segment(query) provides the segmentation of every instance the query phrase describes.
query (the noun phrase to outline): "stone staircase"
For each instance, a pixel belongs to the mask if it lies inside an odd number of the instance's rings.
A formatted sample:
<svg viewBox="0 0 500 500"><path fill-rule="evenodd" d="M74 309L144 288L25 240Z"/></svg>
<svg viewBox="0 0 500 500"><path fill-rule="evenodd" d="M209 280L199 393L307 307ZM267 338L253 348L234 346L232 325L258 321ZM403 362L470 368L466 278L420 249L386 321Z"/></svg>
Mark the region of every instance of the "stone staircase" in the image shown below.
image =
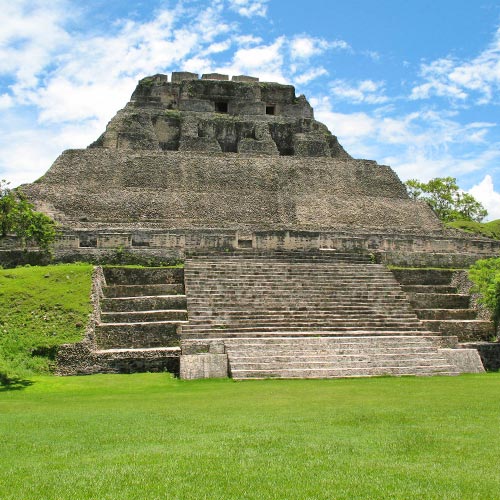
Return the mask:
<svg viewBox="0 0 500 500"><path fill-rule="evenodd" d="M181 334L183 353L197 350L192 346L223 344L228 357L230 374L237 379L274 377L279 378L324 378L354 376L455 374L456 370L439 351L443 339L431 332L419 321L406 296L390 271L383 266L371 263L369 256L361 254L329 252L296 254L292 253L269 254L263 253L197 256L186 259L185 278L189 323L183 325Z"/></svg>
<svg viewBox="0 0 500 500"><path fill-rule="evenodd" d="M112 267L103 269L105 281L102 287L103 298L100 299L100 318L95 327L95 344L97 349L93 353L97 364L104 366L101 371L116 372L167 371L178 372L180 351L179 342L179 327L187 322L186 298L184 291L183 269L167 268L140 268Z"/></svg>
<svg viewBox="0 0 500 500"><path fill-rule="evenodd" d="M460 342L490 340L495 334L495 329L492 321L477 319L478 311L470 306L471 299L469 294L458 292L457 287L451 284L457 271L442 269L394 269L393 273L408 296L411 304L425 328L438 334L456 336Z"/></svg>

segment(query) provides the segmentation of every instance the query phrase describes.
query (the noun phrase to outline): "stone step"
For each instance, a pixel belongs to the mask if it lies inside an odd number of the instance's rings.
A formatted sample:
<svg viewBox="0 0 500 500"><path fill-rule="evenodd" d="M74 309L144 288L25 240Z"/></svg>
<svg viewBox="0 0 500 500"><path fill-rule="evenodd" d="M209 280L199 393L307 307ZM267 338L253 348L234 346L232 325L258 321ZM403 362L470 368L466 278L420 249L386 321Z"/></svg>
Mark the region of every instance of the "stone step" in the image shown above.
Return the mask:
<svg viewBox="0 0 500 500"><path fill-rule="evenodd" d="M232 371L251 370L264 370L271 369L276 371L302 369L319 369L326 370L347 368L350 369L373 367L379 368L386 367L406 367L410 366L431 367L447 364L443 358L437 355L434 357L427 357L423 359L413 355L406 358L402 357L398 358L383 358L381 355L376 357L365 355L341 356L332 356L331 360L322 361L309 359L301 359L277 361L273 358L264 358L259 361L257 357L249 361L234 357L229 354L229 361Z"/></svg>
<svg viewBox="0 0 500 500"><path fill-rule="evenodd" d="M165 347L172 347L179 346L180 339L179 332L179 327L182 323L176 321L166 322L139 323L117 323L100 324L96 326L95 333L96 344L102 349L123 348L142 348Z"/></svg>
<svg viewBox="0 0 500 500"><path fill-rule="evenodd" d="M420 285L402 285L401 287L404 292L423 293L433 293L446 294L450 293L452 294L457 293L456 287L448 285L426 285L422 284Z"/></svg>
<svg viewBox="0 0 500 500"><path fill-rule="evenodd" d="M474 309L416 309L415 311L419 319L440 320L471 320L476 319L477 313Z"/></svg>
<svg viewBox="0 0 500 500"><path fill-rule="evenodd" d="M165 295L161 296L126 297L114 298L106 298L101 300L101 310L104 312L117 312L140 311L166 310L179 309L186 310L187 304L185 295Z"/></svg>
<svg viewBox="0 0 500 500"><path fill-rule="evenodd" d="M412 336L407 335L403 337L395 335L381 336L346 336L348 335L303 338L297 337L259 338L221 339L228 348L248 347L253 346L257 349L264 348L268 349L273 346L290 347L300 347L301 350L308 349L316 349L325 347L368 345L383 346L384 349L393 346L399 349L409 347L415 345L434 349L443 337L431 332L431 335L421 336L422 335Z"/></svg>
<svg viewBox="0 0 500 500"><path fill-rule="evenodd" d="M234 305L233 299L238 299L238 304L252 304L256 302L266 302L261 305L284 302L289 303L302 304L327 305L332 303L349 305L358 300L364 303L403 303L408 304L408 299L403 296L393 296L387 295L371 296L353 296L347 295L335 297L326 295L316 297L307 295L289 294L234 294L230 293L222 294L214 294L205 296L189 297L189 305L209 303L223 304L227 302ZM462 298L454 300L455 296L444 295L438 297L452 297L449 301L443 300L444 303L461 304L467 299L468 304L468 296L458 296ZM433 302L428 297L423 297L421 303ZM416 302L421 298L417 297Z"/></svg>
<svg viewBox="0 0 500 500"><path fill-rule="evenodd" d="M250 329L230 330L203 330L190 332L181 330L181 340L212 339L217 339L228 340L242 338L264 338L289 337L293 336L300 338L342 336L367 336L371 335L376 336L414 336L419 335L426 336L430 334L434 336L436 332L431 332L428 330L403 329L377 328L364 329L356 328L348 328L328 329L317 327L319 328L289 329L268 329L254 330Z"/></svg>
<svg viewBox="0 0 500 500"><path fill-rule="evenodd" d="M238 380L247 379L280 378L288 379L293 378L299 378L303 379L314 378L336 378L359 377L381 376L388 375L394 376L413 375L427 376L436 375L459 375L450 365L443 364L431 367L414 365L405 367L376 367L325 369L315 369L317 370L303 369L273 370L272 369L262 370L245 370L231 369L231 374L234 379Z"/></svg>
<svg viewBox="0 0 500 500"><path fill-rule="evenodd" d="M139 297L144 296L173 295L184 294L184 284L154 284L152 285L117 285L107 286L103 288L103 293L106 298Z"/></svg>
<svg viewBox="0 0 500 500"><path fill-rule="evenodd" d="M403 285L449 285L455 272L454 270L442 269L392 269L391 271L399 283Z"/></svg>
<svg viewBox="0 0 500 500"><path fill-rule="evenodd" d="M187 310L175 309L171 310L162 310L140 311L112 312L101 312L101 323L142 323L147 322L170 321L178 322L187 320Z"/></svg>
<svg viewBox="0 0 500 500"><path fill-rule="evenodd" d="M459 294L446 294L424 293L409 293L410 304L416 309L465 309L469 308L470 299L469 295Z"/></svg>
<svg viewBox="0 0 500 500"><path fill-rule="evenodd" d="M184 279L184 268L144 268L122 267L104 267L103 270L107 285L135 285L158 284L182 284Z"/></svg>
<svg viewBox="0 0 500 500"><path fill-rule="evenodd" d="M190 325L182 330L183 335L192 335L206 333L221 332L225 332L234 334L249 331L263 332L270 331L302 331L322 329L323 330L344 331L355 330L372 331L376 332L381 330L402 331L415 331L430 330L426 325L419 324L403 324L400 322L381 322L377 323L359 322L354 321L342 323L306 321L302 323L278 322L256 323L238 324L234 323L230 325L217 324L208 326L204 325ZM437 329L434 331L442 331Z"/></svg>
<svg viewBox="0 0 500 500"><path fill-rule="evenodd" d="M398 314L389 312L385 312L364 311L358 312L342 311L339 313L333 313L329 311L322 311L314 310L311 315L311 311L305 311L269 312L270 313L255 311L227 312L222 311L212 314L208 313L202 314L198 311L189 315L189 320L191 324L211 324L215 322L248 321L276 320L287 321L318 319L346 320L361 319L368 319L382 320L387 319L405 321L417 321L417 316L413 313L402 313ZM440 319L438 318L427 318L430 319ZM455 318L458 319L468 319L466 318Z"/></svg>
<svg viewBox="0 0 500 500"><path fill-rule="evenodd" d="M263 251L251 249L237 252L224 253L223 255L212 255L191 253L186 260L190 261L193 260L197 262L202 261L215 261L222 260L226 261L237 260L250 260L254 261L263 260L270 260L277 261L281 260L303 262L303 261L326 262L331 262L342 261L368 264L372 263L372 258L368 253L346 252L330 250L292 252L274 251Z"/></svg>
<svg viewBox="0 0 500 500"><path fill-rule="evenodd" d="M126 373L149 372L161 372L166 371L174 373L179 373L179 360L181 351L179 347L159 347L155 348L129 349L112 349L98 350L93 352L94 363L100 367L99 373Z"/></svg>
<svg viewBox="0 0 500 500"><path fill-rule="evenodd" d="M439 332L443 335L449 335L456 336L460 342L477 341L491 341L496 335L494 323L492 321L476 320L422 320L422 323L425 328L431 331Z"/></svg>

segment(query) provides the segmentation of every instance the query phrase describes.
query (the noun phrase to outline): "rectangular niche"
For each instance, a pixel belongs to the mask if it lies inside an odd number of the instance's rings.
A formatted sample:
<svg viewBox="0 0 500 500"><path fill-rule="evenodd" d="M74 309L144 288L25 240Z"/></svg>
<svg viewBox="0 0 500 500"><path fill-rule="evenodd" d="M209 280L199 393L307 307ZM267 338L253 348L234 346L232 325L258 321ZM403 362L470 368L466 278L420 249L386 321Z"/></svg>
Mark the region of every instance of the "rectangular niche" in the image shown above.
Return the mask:
<svg viewBox="0 0 500 500"><path fill-rule="evenodd" d="M266 114L269 115L275 115L275 106L273 105L266 105Z"/></svg>
<svg viewBox="0 0 500 500"><path fill-rule="evenodd" d="M224 101L217 101L219 102L215 102L215 112L220 113L228 113L228 102Z"/></svg>

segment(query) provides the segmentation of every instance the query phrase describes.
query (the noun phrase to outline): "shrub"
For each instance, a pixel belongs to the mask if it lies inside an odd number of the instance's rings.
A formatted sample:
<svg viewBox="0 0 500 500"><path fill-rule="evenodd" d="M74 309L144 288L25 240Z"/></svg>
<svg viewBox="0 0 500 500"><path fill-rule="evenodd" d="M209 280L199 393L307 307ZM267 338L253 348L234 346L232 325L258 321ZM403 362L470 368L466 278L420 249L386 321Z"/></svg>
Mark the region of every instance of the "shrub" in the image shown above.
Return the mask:
<svg viewBox="0 0 500 500"><path fill-rule="evenodd" d="M500 257L487 259L479 260L469 269L469 276L474 285L473 292L480 293L480 302L484 304L492 313L496 325L498 325L500 318Z"/></svg>

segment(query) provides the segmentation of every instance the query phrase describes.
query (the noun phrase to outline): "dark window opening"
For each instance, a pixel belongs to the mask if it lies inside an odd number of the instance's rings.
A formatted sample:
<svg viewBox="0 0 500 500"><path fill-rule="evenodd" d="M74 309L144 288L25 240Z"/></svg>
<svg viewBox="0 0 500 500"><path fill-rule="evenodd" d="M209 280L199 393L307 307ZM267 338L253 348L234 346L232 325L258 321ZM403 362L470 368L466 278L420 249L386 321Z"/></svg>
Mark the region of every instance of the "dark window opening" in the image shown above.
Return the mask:
<svg viewBox="0 0 500 500"><path fill-rule="evenodd" d="M219 113L227 113L228 111L228 103L226 102L215 102L215 111Z"/></svg>
<svg viewBox="0 0 500 500"><path fill-rule="evenodd" d="M266 114L269 115L275 115L275 107L274 105L272 106L266 106Z"/></svg>

